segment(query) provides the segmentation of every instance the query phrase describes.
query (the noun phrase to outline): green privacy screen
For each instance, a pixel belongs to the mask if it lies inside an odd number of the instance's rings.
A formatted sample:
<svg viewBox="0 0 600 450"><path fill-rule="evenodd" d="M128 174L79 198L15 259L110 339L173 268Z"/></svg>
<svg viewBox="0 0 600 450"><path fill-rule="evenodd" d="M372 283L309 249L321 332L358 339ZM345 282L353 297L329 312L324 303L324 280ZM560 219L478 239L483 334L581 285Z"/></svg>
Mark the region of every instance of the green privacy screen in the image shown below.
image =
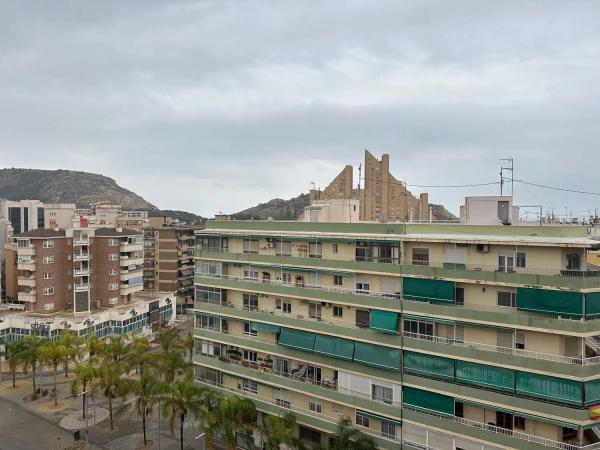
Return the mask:
<svg viewBox="0 0 600 450"><path fill-rule="evenodd" d="M600 316L600 292L589 293L585 294L586 300L586 304L585 317L595 317Z"/></svg>
<svg viewBox="0 0 600 450"><path fill-rule="evenodd" d="M271 333L279 333L280 331L280 327L278 326L264 323L256 322L252 322L251 327L251 329L255 331L259 331Z"/></svg>
<svg viewBox="0 0 600 450"><path fill-rule="evenodd" d="M558 400L575 404L580 404L582 399L582 383L576 381L535 374L522 372L517 372L516 377L516 388L517 392L529 395L542 397L554 400Z"/></svg>
<svg viewBox="0 0 600 450"><path fill-rule="evenodd" d="M355 342L354 361L360 363L385 369L400 371L400 366L401 354L400 350L393 349L386 347L359 342Z"/></svg>
<svg viewBox="0 0 600 450"><path fill-rule="evenodd" d="M405 386L403 386L403 403L415 407L450 415L454 415L454 398L447 396L427 391Z"/></svg>
<svg viewBox="0 0 600 450"><path fill-rule="evenodd" d="M579 317L583 316L583 294L577 292L548 290L528 288L517 288L516 304L518 309L545 313L560 314Z"/></svg>
<svg viewBox="0 0 600 450"><path fill-rule="evenodd" d="M499 368L491 366L466 362L457 360L456 363L456 379L465 383L472 384L490 386L499 389L512 391L514 388L514 371L510 369Z"/></svg>
<svg viewBox="0 0 600 450"><path fill-rule="evenodd" d="M407 371L430 374L448 378L454 378L454 361L451 359L430 355L406 351L404 353L404 366Z"/></svg>
<svg viewBox="0 0 600 450"><path fill-rule="evenodd" d="M376 331L391 334L397 334L397 330L398 314L394 312L385 311L379 310L371 310L370 317L370 328Z"/></svg>
<svg viewBox="0 0 600 450"><path fill-rule="evenodd" d="M408 300L441 302L446 303L454 303L454 283L449 281L428 279L412 278L403 277L403 297Z"/></svg>
<svg viewBox="0 0 600 450"><path fill-rule="evenodd" d="M355 344L351 341L335 337L322 335L317 334L315 339L314 350L315 353L321 354L337 358L348 360L352 360L353 358Z"/></svg>
<svg viewBox="0 0 600 450"><path fill-rule="evenodd" d="M584 383L585 398L585 402L586 406L600 403L600 380L589 381Z"/></svg>
<svg viewBox="0 0 600 450"><path fill-rule="evenodd" d="M308 351L312 352L314 347L315 339L315 334L302 331L295 330L284 328L281 331L278 343L280 345L301 350Z"/></svg>

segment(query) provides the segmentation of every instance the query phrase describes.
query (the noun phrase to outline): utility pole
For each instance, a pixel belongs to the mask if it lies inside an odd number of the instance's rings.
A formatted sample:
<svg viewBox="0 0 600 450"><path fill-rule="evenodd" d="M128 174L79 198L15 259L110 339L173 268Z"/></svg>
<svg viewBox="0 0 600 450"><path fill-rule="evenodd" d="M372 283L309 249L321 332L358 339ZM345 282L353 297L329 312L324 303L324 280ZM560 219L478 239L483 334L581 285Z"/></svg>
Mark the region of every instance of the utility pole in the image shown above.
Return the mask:
<svg viewBox="0 0 600 450"><path fill-rule="evenodd" d="M504 158L498 161L501 161L500 176L500 195L503 196L504 172L505 171L510 171L511 193L511 197L515 196L514 195L514 158ZM503 167L504 162L510 163L508 167Z"/></svg>

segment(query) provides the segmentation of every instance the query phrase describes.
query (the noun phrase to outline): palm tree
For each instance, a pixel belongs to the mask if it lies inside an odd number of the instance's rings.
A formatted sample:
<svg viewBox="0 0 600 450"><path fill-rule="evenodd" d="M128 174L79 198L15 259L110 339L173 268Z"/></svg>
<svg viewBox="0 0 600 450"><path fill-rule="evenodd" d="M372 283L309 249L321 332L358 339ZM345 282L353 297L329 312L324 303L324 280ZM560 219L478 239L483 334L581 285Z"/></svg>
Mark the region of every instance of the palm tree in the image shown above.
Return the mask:
<svg viewBox="0 0 600 450"><path fill-rule="evenodd" d="M116 336L111 336L106 340L102 342L98 349L98 353L102 355L107 356L111 359L113 363L119 363L127 356L130 346L125 340L125 335L114 335Z"/></svg>
<svg viewBox="0 0 600 450"><path fill-rule="evenodd" d="M65 352L64 357L62 363L64 368L65 374L65 378L67 378L69 373L69 362L71 359L76 360L80 360L83 356L83 351L81 347L82 341L80 337L73 333L66 330L62 330L57 341L62 344L65 348Z"/></svg>
<svg viewBox="0 0 600 450"><path fill-rule="evenodd" d="M152 414L154 408L160 401L162 396L168 387L167 385L156 378L149 367L143 366L140 370L139 379L126 379L122 385L122 396L125 397L130 394L135 395L135 402L124 402L116 413L118 417L133 408L137 415L142 418L142 422L144 441L144 445L147 446L146 421L146 417Z"/></svg>
<svg viewBox="0 0 600 450"><path fill-rule="evenodd" d="M163 327L157 331L155 341L158 342L162 351L168 353L174 351L180 351L182 347L182 343L178 328L169 328Z"/></svg>
<svg viewBox="0 0 600 450"><path fill-rule="evenodd" d="M62 343L58 342L47 341L41 348L41 360L52 366L54 373L54 387L53 391L54 401L54 406L57 407L57 377L58 368L59 364L63 361L67 352L66 348Z"/></svg>
<svg viewBox="0 0 600 450"><path fill-rule="evenodd" d="M85 418L87 413L87 405L88 387L97 376L98 370L93 360L89 360L78 365L75 369L75 378L72 382L71 387L73 397L79 395L80 388L83 395L83 418Z"/></svg>
<svg viewBox="0 0 600 450"><path fill-rule="evenodd" d="M16 386L16 372L18 364L21 362L24 356L23 354L25 349L25 342L21 340L19 341L13 341L6 344L5 349L5 354L8 359L9 365L9 369L11 373L12 379L12 385L14 389Z"/></svg>
<svg viewBox="0 0 600 450"><path fill-rule="evenodd" d="M351 420L347 417L343 417L338 424L336 431L331 437L331 443L328 450L376 450L377 448L371 438L359 430L351 426Z"/></svg>
<svg viewBox="0 0 600 450"><path fill-rule="evenodd" d="M250 446L252 446L252 434L253 430L256 426L256 408L253 402L248 399L242 399L236 396L232 395L223 399L218 405L217 415L218 417L218 430L221 439L224 445L227 450L235 450L237 446L239 436Z"/></svg>
<svg viewBox="0 0 600 450"><path fill-rule="evenodd" d="M135 336L127 354L125 360L129 369L135 368L136 374L141 372L143 367L156 361L156 354L150 352L150 344L147 337Z"/></svg>
<svg viewBox="0 0 600 450"><path fill-rule="evenodd" d="M180 424L180 449L183 450L183 430L186 417L190 414L198 417L201 412L199 399L203 392L188 375L170 384L168 395L164 397L163 414L173 423L178 417Z"/></svg>
<svg viewBox="0 0 600 450"><path fill-rule="evenodd" d="M193 352L195 344L195 339L192 332L188 331L184 341L184 345L188 353L188 362L190 366L191 367L192 367L193 361Z"/></svg>
<svg viewBox="0 0 600 450"><path fill-rule="evenodd" d="M35 335L25 337L24 342L24 350L22 354L23 358L22 359L23 364L26 368L30 367L32 371L33 397L34 399L37 394L36 379L37 370L39 366L41 358L41 351L44 344L45 340Z"/></svg>
<svg viewBox="0 0 600 450"><path fill-rule="evenodd" d="M289 412L287 412L281 416L267 416L264 421L264 428L263 430L267 437L265 442L267 450L280 450L280 447L283 443L288 448L303 448L302 442L295 436L296 424L296 416Z"/></svg>
<svg viewBox="0 0 600 450"><path fill-rule="evenodd" d="M196 417L199 422L200 431L205 435L204 440L207 450L214 450L214 437L218 432L220 422L218 406L223 398L219 392L209 389L204 389L198 403L199 404L200 412Z"/></svg>
<svg viewBox="0 0 600 450"><path fill-rule="evenodd" d="M123 363L114 362L109 358L105 358L100 363L96 370L96 375L92 380L92 391L95 392L96 390L101 391L108 400L109 406L108 404L110 424L110 429L114 430L113 409L113 399L117 397L124 389L125 372Z"/></svg>

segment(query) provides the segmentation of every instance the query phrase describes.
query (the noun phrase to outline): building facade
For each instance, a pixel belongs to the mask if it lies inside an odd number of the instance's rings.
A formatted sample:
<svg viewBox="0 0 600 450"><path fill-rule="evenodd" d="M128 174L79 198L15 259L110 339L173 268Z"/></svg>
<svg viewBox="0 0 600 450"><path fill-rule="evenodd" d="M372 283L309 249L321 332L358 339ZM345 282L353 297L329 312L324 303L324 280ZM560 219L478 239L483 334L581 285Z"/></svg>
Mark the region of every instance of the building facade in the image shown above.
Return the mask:
<svg viewBox="0 0 600 450"><path fill-rule="evenodd" d="M205 230L196 231L195 320L195 378L200 384L253 399L262 415L294 412L298 422L297 436L310 443L325 444L342 416L350 417L352 424L372 437L380 449L497 449L540 450L544 448L571 450L600 448L596 408L600 400L600 268L587 263L587 257L600 243L589 238L585 226L484 226L453 224L341 224L290 222L207 221Z"/></svg>
<svg viewBox="0 0 600 450"><path fill-rule="evenodd" d="M27 312L42 314L50 314L62 311L88 314L93 308L121 306L130 302L133 294L143 289L143 234L134 230L115 228L88 228L86 221L66 229L38 229L18 234L12 237L13 242L5 246L6 276L6 291L8 304L19 305Z"/></svg>

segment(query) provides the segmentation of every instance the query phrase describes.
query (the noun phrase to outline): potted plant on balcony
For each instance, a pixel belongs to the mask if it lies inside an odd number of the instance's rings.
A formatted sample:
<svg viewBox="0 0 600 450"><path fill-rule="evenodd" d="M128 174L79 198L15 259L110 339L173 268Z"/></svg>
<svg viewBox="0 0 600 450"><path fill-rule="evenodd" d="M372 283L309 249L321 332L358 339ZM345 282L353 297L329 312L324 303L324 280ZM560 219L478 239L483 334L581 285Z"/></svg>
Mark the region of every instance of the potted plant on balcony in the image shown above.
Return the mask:
<svg viewBox="0 0 600 450"><path fill-rule="evenodd" d="M239 362L242 358L242 354L239 349L235 348L229 348L227 351L228 358L233 361Z"/></svg>

